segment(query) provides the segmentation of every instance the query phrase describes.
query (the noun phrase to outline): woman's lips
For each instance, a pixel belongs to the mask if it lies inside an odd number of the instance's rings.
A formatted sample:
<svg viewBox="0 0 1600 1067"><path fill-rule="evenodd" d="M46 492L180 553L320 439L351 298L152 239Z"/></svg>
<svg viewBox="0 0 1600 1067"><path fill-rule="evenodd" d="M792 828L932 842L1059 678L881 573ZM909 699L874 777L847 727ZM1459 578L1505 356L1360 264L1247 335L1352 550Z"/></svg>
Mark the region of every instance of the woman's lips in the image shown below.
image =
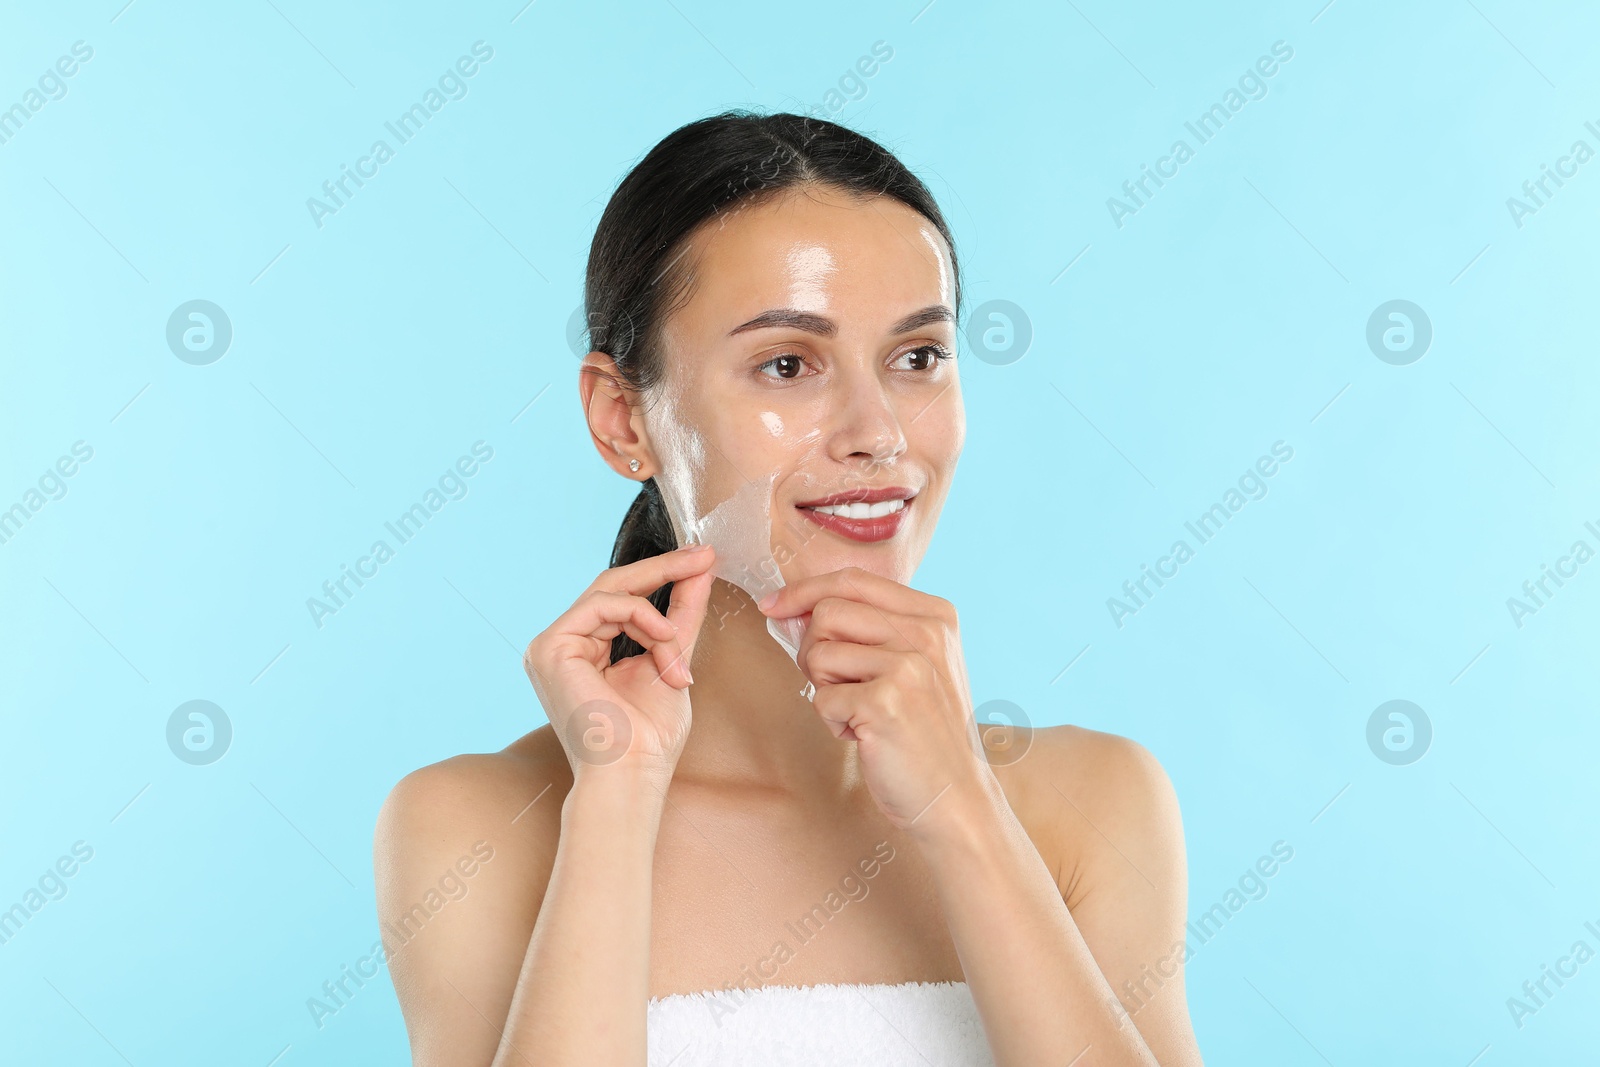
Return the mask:
<svg viewBox="0 0 1600 1067"><path fill-rule="evenodd" d="M859 542L876 542L886 540L894 536L903 525L914 499L903 499L903 506L885 515L871 518L855 518L818 511L813 507L797 506L807 518L823 528Z"/></svg>

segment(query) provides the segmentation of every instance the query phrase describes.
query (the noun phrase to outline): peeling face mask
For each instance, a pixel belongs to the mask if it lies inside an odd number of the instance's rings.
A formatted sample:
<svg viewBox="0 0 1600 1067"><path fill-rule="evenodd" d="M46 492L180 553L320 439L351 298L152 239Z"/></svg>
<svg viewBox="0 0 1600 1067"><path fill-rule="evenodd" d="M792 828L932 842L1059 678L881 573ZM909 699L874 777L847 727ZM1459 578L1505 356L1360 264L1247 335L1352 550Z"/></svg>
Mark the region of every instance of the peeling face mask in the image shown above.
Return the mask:
<svg viewBox="0 0 1600 1067"><path fill-rule="evenodd" d="M652 418L652 436L664 468L656 478L679 544L710 544L717 552L712 574L740 588L756 602L787 584L773 552L771 520L778 470L744 479L732 493L707 510L705 478L707 442L680 414L680 390L663 390ZM805 619L766 619L769 634L797 664L798 649L806 628ZM789 444L785 451L794 464L803 467L820 447L821 434L816 430ZM758 415L767 434L783 438L783 420L771 411ZM808 680L801 692L808 700L814 698L814 687Z"/></svg>
<svg viewBox="0 0 1600 1067"><path fill-rule="evenodd" d="M716 561L712 569L715 576L736 585L757 601L786 585L779 565L771 550L770 520L775 474L770 474L745 484L731 496L687 528L687 543L709 544L716 549ZM796 663L798 648L805 631L805 623L800 617L767 620L767 631ZM803 693L809 700L814 694L814 687L808 682Z"/></svg>

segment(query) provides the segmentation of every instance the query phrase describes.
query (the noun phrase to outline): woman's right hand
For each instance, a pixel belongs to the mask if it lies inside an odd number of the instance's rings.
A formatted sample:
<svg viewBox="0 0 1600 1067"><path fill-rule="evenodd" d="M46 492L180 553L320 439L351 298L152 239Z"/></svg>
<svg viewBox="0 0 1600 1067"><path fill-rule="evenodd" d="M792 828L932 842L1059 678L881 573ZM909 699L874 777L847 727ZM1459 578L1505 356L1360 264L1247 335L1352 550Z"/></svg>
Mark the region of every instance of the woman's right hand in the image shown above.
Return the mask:
<svg viewBox="0 0 1600 1067"><path fill-rule="evenodd" d="M691 728L689 663L708 604L715 550L707 546L690 546L603 571L566 612L530 642L523 662L534 689L567 754L575 779L590 767L627 762L669 780ZM624 631L647 651L610 664L611 639ZM668 611L664 617L646 597L670 581L674 584Z"/></svg>

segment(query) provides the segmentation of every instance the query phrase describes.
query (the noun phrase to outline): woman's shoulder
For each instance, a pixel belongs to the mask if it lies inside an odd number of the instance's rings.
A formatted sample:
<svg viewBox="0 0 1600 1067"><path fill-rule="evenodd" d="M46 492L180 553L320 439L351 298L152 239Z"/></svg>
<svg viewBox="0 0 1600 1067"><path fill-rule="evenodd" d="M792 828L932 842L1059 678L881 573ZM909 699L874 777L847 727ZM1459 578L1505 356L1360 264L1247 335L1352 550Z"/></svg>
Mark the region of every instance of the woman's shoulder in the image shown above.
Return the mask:
<svg viewBox="0 0 1600 1067"><path fill-rule="evenodd" d="M557 741L547 728L525 736L498 752L459 754L406 773L390 791L377 818L373 846L376 909L390 975L416 1048L429 1049L417 1061L442 1062L439 1042L455 1045L481 1023L480 1011L503 1018L554 867L564 799L571 777Z"/></svg>
<svg viewBox="0 0 1600 1067"><path fill-rule="evenodd" d="M1047 727L1005 726L979 727L993 770L1013 809L1056 874L1064 892L1087 871L1104 862L1138 862L1138 857L1170 855L1175 842L1181 853L1181 819L1171 781L1157 757L1135 739L1073 725Z"/></svg>
<svg viewBox="0 0 1600 1067"><path fill-rule="evenodd" d="M498 752L458 754L406 773L392 788L379 812L374 842L374 863L381 877L385 868L434 865L482 840L518 865L552 860L559 834L561 807L572 782L570 767L553 729L548 724L521 737Z"/></svg>
<svg viewBox="0 0 1600 1067"><path fill-rule="evenodd" d="M997 725L980 727L980 735L997 778L1009 792L1013 788L1031 794L1054 793L1058 802L1063 800L1095 806L1120 805L1169 784L1160 762L1146 747L1129 737L1073 725L1042 727Z"/></svg>

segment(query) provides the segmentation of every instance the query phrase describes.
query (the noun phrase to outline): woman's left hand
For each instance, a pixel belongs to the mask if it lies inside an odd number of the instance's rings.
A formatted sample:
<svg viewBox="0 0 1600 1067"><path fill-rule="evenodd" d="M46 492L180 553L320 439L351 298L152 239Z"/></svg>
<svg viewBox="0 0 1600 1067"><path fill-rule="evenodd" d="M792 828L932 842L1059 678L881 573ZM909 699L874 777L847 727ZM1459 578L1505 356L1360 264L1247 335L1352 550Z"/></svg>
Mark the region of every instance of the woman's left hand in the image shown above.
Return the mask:
<svg viewBox="0 0 1600 1067"><path fill-rule="evenodd" d="M796 662L815 688L814 707L835 737L856 739L864 780L878 807L895 827L919 835L945 823L937 809L958 807L986 794L993 778L978 738L960 642L956 610L950 602L854 566L787 584L759 608L771 619L811 615Z"/></svg>

